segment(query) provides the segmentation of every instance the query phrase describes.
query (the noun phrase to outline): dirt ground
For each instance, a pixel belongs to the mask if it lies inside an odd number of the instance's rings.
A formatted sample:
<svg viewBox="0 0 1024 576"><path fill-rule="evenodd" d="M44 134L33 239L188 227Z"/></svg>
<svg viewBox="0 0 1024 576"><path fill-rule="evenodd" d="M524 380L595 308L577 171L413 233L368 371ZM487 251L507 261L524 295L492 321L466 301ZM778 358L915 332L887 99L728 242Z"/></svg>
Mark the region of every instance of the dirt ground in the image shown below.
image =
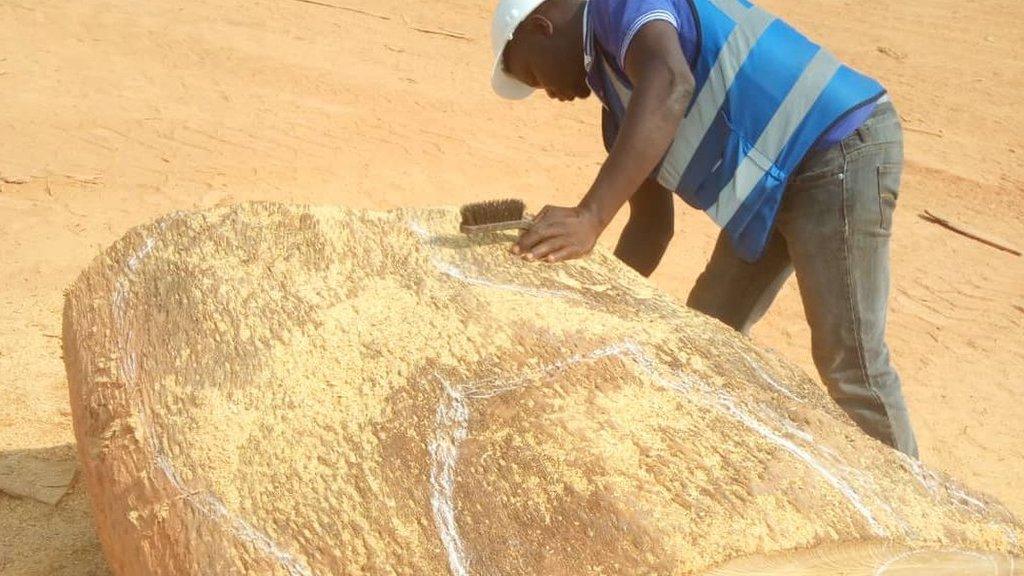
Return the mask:
<svg viewBox="0 0 1024 576"><path fill-rule="evenodd" d="M572 204L584 193L602 159L597 101L567 105L536 97L524 103L504 103L489 93L489 14L493 2L454 0L409 3L392 0L335 0L335 8L307 0L135 2L127 0L0 0L0 312L0 456L31 454L45 459L64 458L73 439L58 338L63 290L98 252L133 226L170 211L255 199L340 204L368 208L449 204L502 196L523 196L531 206ZM907 128L907 164L896 222L890 339L926 462L1002 499L1015 513L1024 515L1024 405L1016 398L1024 389L1024 260L961 237L917 217L926 208L1024 246L1024 114L1019 111L1024 84L1024 5L1017 0L770 0L763 3L889 87ZM0 494L0 572L6 576L106 574L80 482L56 507ZM676 239L654 281L684 299L714 242L715 231L704 215L678 207ZM793 281L753 336L811 370L808 333ZM601 242L613 244L618 230L610 229Z"/></svg>

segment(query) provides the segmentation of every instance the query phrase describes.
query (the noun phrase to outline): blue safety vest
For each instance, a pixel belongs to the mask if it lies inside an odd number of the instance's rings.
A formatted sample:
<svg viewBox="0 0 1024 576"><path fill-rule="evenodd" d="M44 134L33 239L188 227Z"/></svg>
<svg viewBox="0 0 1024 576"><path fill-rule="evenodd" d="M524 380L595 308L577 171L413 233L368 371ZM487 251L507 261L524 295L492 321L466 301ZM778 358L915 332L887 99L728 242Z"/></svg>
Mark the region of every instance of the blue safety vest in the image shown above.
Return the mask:
<svg viewBox="0 0 1024 576"><path fill-rule="evenodd" d="M679 194L687 203L708 213L728 234L740 258L753 262L762 256L786 186L806 154L824 133L851 111L882 96L886 92L878 82L840 63L834 55L817 45L779 19L744 0L689 0L694 10L699 39L693 73L695 80L694 96L672 144L652 176L666 188ZM591 24L586 31L585 46L589 85L605 106L606 143L617 134L633 88L611 55L604 53Z"/></svg>

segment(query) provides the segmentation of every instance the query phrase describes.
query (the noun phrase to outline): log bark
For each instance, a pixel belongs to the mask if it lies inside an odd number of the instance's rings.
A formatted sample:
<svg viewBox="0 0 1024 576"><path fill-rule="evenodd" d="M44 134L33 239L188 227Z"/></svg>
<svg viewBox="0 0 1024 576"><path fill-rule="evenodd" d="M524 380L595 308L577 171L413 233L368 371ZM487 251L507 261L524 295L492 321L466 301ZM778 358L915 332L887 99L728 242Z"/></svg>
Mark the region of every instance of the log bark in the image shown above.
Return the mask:
<svg viewBox="0 0 1024 576"><path fill-rule="evenodd" d="M105 553L117 575L318 574L682 574L799 564L815 571L823 559L869 573L921 558L970 573L952 549L1005 566L1021 552L1022 527L999 503L896 453L861 433L812 379L719 323L687 309L601 250L586 259L558 265L528 264L508 255L509 234L462 237L456 210L401 210L383 213L324 207L249 204L170 216L132 231L97 258L66 293L63 339L78 450Z"/></svg>

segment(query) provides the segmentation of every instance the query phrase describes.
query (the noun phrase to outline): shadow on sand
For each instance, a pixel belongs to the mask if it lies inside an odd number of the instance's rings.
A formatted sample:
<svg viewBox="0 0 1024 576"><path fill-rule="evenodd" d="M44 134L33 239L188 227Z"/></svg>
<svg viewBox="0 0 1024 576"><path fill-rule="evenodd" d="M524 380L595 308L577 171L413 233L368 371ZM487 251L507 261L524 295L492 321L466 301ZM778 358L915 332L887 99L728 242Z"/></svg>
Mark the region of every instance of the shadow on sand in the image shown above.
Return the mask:
<svg viewBox="0 0 1024 576"><path fill-rule="evenodd" d="M75 448L71 443L48 447L0 451L0 564L0 573L5 576L109 576L94 526L84 485L76 471Z"/></svg>

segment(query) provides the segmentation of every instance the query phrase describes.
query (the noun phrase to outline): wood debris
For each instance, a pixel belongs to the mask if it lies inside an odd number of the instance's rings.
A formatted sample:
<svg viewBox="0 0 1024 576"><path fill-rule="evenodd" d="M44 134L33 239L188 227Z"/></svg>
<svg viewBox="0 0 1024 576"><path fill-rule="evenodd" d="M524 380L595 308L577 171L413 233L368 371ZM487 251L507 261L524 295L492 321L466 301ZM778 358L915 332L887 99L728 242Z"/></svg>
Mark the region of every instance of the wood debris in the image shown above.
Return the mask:
<svg viewBox="0 0 1024 576"><path fill-rule="evenodd" d="M908 56L904 53L896 50L886 46L878 46L877 51L896 60L901 61L905 60Z"/></svg>
<svg viewBox="0 0 1024 576"><path fill-rule="evenodd" d="M953 222L952 220L937 215L931 211L925 210L920 217L926 221L937 224L957 233L987 245L1018 256L1022 255L1020 249L1003 240L994 237L963 224Z"/></svg>
<svg viewBox="0 0 1024 576"><path fill-rule="evenodd" d="M428 28L416 26L410 26L411 29L423 33L442 36L469 41L471 38L467 35L463 33L454 31L450 31L438 28L439 29Z"/></svg>
<svg viewBox="0 0 1024 576"><path fill-rule="evenodd" d="M314 5L336 9L359 14L387 21L393 19L389 16L347 6L318 1L319 0L294 0L296 1Z"/></svg>
<svg viewBox="0 0 1024 576"><path fill-rule="evenodd" d="M937 137L941 138L945 136L942 132L911 126L904 126L904 130L912 132L920 133Z"/></svg>

